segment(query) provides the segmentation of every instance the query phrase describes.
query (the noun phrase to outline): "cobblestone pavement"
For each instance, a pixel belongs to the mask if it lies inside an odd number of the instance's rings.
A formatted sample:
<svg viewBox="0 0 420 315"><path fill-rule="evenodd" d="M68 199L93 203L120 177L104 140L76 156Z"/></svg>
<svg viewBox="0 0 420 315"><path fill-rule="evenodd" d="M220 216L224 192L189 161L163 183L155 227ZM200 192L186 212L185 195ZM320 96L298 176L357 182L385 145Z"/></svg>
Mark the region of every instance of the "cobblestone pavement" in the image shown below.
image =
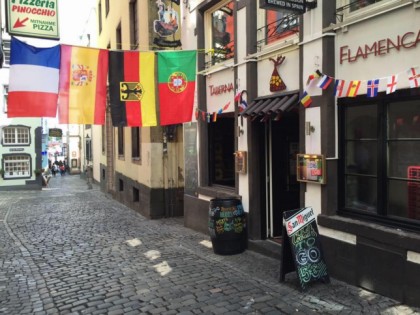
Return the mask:
<svg viewBox="0 0 420 315"><path fill-rule="evenodd" d="M331 284L313 283L305 293L300 292L295 273L288 274L284 283L279 282L279 261L250 251L238 255L222 256L213 253L208 236L183 227L182 218L170 219L148 220L99 191L98 186L88 189L85 181L77 175L51 178L50 187L41 191L9 192L0 192L0 314L227 314L420 314L419 310L400 304L394 300L377 295L332 279Z"/></svg>

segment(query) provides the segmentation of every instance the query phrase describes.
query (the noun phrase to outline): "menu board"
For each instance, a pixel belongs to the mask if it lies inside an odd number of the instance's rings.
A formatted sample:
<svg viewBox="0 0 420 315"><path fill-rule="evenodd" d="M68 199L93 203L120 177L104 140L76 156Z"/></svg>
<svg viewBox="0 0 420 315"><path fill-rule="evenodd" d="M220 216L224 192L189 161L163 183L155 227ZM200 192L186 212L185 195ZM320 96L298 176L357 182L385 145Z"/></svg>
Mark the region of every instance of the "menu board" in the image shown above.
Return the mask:
<svg viewBox="0 0 420 315"><path fill-rule="evenodd" d="M308 207L300 209L285 211L283 215L283 235L282 258L280 270L280 281L284 281L286 274L296 270L302 291L306 289L308 284L313 281L320 280L326 283L330 281L327 271L327 267L323 259L319 234L315 218L315 213L311 207Z"/></svg>

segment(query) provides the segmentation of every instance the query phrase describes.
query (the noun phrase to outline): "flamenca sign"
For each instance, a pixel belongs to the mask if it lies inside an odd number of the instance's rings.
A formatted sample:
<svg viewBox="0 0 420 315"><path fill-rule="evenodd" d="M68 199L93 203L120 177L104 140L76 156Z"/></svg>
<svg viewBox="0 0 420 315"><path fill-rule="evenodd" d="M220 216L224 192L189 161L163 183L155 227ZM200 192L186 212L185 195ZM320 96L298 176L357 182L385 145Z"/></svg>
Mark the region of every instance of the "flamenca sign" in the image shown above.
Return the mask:
<svg viewBox="0 0 420 315"><path fill-rule="evenodd" d="M58 0L6 0L7 26L8 33L11 35L51 39L59 39L58 10Z"/></svg>

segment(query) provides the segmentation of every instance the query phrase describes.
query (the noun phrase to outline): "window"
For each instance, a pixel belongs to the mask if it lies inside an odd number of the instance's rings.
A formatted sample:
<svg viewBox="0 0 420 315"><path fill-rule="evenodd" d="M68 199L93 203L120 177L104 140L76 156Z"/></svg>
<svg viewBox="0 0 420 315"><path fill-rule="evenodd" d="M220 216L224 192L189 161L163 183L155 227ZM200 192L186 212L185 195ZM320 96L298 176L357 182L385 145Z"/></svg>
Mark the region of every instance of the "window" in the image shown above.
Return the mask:
<svg viewBox="0 0 420 315"><path fill-rule="evenodd" d="M416 224L420 226L420 176L420 99L401 98L400 100L385 98L373 103L353 103L345 104L344 99L340 111L343 123L342 136L343 168L344 172L343 181L343 197L342 203L344 211L366 216L372 216L388 222L397 222L407 225Z"/></svg>
<svg viewBox="0 0 420 315"><path fill-rule="evenodd" d="M209 175L211 185L220 185L234 187L235 183L234 156L234 138L235 140L234 131L234 117L233 113L224 114L218 115L217 122L209 124Z"/></svg>
<svg viewBox="0 0 420 315"><path fill-rule="evenodd" d="M299 20L298 16L289 14L282 11L266 10L266 26L259 30L259 35L265 37L257 42L260 44L263 40L264 44L270 44L285 38L298 32Z"/></svg>
<svg viewBox="0 0 420 315"><path fill-rule="evenodd" d="M135 128L131 128L132 150L132 159L140 160L140 138L140 128L138 127L133 127Z"/></svg>
<svg viewBox="0 0 420 315"><path fill-rule="evenodd" d="M124 127L117 127L118 129L118 153L119 157L124 157Z"/></svg>
<svg viewBox="0 0 420 315"><path fill-rule="evenodd" d="M130 29L130 49L133 50L137 50L139 46L138 21L137 0L131 0L129 6Z"/></svg>
<svg viewBox="0 0 420 315"><path fill-rule="evenodd" d="M214 49L214 54L211 55L210 65L214 65L234 57L234 14L233 10L234 6L234 1L225 1L223 5L218 7L217 9L209 13L209 17L211 22L211 48Z"/></svg>
<svg viewBox="0 0 420 315"><path fill-rule="evenodd" d="M105 154L106 150L106 127L107 126L103 125L101 127L101 143L102 153Z"/></svg>
<svg viewBox="0 0 420 315"><path fill-rule="evenodd" d="M29 128L27 127L16 127L8 126L10 127L5 127L3 128L2 137L2 142L4 146L28 145L30 144L30 139Z"/></svg>
<svg viewBox="0 0 420 315"><path fill-rule="evenodd" d="M98 22L99 34L101 33L102 29L102 5L100 1L99 0L98 7Z"/></svg>
<svg viewBox="0 0 420 315"><path fill-rule="evenodd" d="M3 88L3 107L4 105L3 109L4 113L7 113L8 96L8 89L9 89L8 85L4 85Z"/></svg>
<svg viewBox="0 0 420 315"><path fill-rule="evenodd" d="M122 49L122 37L121 24L119 24L116 30L116 47L119 51L120 50Z"/></svg>
<svg viewBox="0 0 420 315"><path fill-rule="evenodd" d="M109 0L105 0L105 6L106 12L106 16L108 16L110 9L110 4Z"/></svg>
<svg viewBox="0 0 420 315"><path fill-rule="evenodd" d="M90 138L86 137L85 142L85 149L86 161L92 161L92 142Z"/></svg>
<svg viewBox="0 0 420 315"><path fill-rule="evenodd" d="M22 178L26 178L31 177L31 159L30 155L26 154L13 154L9 155L3 155L3 161L4 179Z"/></svg>
<svg viewBox="0 0 420 315"><path fill-rule="evenodd" d="M383 0L351 0L349 6L350 4L350 12L352 12L370 5L379 2Z"/></svg>
<svg viewBox="0 0 420 315"><path fill-rule="evenodd" d="M8 39L4 39L2 40L3 50L4 56L3 67L9 67L10 65L10 59L11 41Z"/></svg>

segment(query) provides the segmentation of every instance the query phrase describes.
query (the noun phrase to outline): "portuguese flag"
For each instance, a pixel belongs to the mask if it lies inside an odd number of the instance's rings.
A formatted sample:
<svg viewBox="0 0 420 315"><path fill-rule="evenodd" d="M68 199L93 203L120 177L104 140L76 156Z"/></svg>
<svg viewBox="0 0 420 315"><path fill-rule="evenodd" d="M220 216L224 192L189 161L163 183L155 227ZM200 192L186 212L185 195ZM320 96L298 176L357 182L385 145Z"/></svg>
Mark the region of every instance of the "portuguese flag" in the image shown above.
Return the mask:
<svg viewBox="0 0 420 315"><path fill-rule="evenodd" d="M135 127L150 126L157 126L156 107L156 99L155 95L156 91L155 80L155 52L124 51L109 51L109 82L110 102L112 123L114 127L123 126Z"/></svg>
<svg viewBox="0 0 420 315"><path fill-rule="evenodd" d="M158 53L158 84L160 108L160 125L167 125L178 124L191 121L193 109L195 92L196 64L196 51L163 51Z"/></svg>

